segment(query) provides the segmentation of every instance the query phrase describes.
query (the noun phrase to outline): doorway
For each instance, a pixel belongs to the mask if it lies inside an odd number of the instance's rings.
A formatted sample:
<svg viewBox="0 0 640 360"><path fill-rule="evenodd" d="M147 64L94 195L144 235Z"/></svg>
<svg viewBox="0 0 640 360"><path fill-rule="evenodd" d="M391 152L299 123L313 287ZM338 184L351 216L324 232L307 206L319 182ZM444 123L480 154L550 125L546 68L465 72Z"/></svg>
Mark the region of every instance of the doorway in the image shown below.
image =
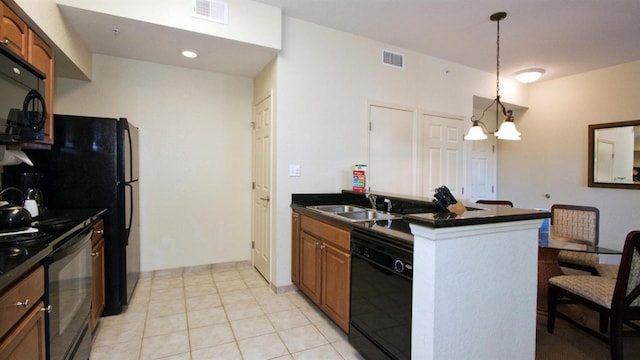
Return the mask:
<svg viewBox="0 0 640 360"><path fill-rule="evenodd" d="M272 90L268 95L260 99L254 104L253 119L253 166L252 229L252 259L253 265L270 284L271 282L271 268L272 250L271 227L271 188L272 138Z"/></svg>

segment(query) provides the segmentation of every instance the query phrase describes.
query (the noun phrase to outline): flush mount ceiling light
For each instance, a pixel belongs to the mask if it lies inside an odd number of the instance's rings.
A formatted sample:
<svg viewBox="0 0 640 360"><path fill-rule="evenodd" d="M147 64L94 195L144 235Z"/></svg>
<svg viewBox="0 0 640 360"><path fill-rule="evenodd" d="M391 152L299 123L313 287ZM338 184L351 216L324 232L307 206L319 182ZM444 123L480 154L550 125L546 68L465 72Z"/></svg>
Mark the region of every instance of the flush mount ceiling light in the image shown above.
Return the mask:
<svg viewBox="0 0 640 360"><path fill-rule="evenodd" d="M514 74L514 75L519 82L524 83L529 83L537 81L545 72L545 70L541 68L531 68L533 69L528 69L519 71L515 73Z"/></svg>
<svg viewBox="0 0 640 360"><path fill-rule="evenodd" d="M180 53L185 57L190 58L196 58L198 56L196 52L189 50L184 50Z"/></svg>
<svg viewBox="0 0 640 360"><path fill-rule="evenodd" d="M499 22L507 17L507 12L499 12L491 15L490 20L497 23L496 80L496 97L492 103L484 109L480 118L474 116L470 117L473 124L468 133L464 138L466 140L482 140L487 139L487 134L494 134L498 139L507 140L520 140L521 133L517 131L511 110L507 110L500 100L499 72L500 58L500 27ZM496 125L498 122L498 113L500 109L505 118L498 131L494 132L490 132L482 121L487 110L495 104L496 110Z"/></svg>

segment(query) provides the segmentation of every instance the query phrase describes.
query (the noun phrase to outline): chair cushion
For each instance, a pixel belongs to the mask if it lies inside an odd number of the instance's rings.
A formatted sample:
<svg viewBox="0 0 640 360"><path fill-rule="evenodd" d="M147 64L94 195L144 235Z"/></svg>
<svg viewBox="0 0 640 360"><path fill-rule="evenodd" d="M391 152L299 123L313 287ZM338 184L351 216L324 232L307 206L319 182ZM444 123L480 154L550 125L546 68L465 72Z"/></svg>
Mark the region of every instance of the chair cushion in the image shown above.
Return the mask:
<svg viewBox="0 0 640 360"><path fill-rule="evenodd" d="M619 265L609 264L599 264L595 266L595 267L599 275L604 277L613 278L617 278L619 267Z"/></svg>
<svg viewBox="0 0 640 360"><path fill-rule="evenodd" d="M563 262L592 267L596 267L599 262L599 258L597 254L582 252L563 250L561 250L558 255L558 261Z"/></svg>
<svg viewBox="0 0 640 360"><path fill-rule="evenodd" d="M609 309L611 308L611 302L616 282L616 278L611 278L598 276L584 275L563 275L550 278L549 283L559 287Z"/></svg>

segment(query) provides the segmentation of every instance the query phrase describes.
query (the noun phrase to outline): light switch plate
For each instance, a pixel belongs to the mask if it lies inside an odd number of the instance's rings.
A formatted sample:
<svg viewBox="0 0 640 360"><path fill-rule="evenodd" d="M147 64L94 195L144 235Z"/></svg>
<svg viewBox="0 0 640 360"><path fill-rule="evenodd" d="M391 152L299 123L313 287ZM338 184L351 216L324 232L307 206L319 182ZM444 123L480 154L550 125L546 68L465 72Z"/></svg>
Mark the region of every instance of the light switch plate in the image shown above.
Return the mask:
<svg viewBox="0 0 640 360"><path fill-rule="evenodd" d="M290 164L289 167L289 176L292 177L300 177L301 175L301 169L300 165L294 164Z"/></svg>

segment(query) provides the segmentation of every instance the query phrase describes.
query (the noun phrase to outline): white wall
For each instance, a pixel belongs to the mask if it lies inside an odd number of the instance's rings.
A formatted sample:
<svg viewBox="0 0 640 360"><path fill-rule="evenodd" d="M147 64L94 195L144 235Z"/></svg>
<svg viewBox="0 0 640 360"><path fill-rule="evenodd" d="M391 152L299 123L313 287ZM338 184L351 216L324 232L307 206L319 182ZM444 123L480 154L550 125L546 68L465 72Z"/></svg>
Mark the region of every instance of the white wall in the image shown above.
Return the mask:
<svg viewBox="0 0 640 360"><path fill-rule="evenodd" d="M637 85L640 81L640 61L563 78L531 84L530 93L530 108L520 117L516 117L517 126L523 135L520 142L500 142L498 157L498 197L512 200L517 207L531 208L536 207L548 208L555 203L597 206L600 211L600 245L621 250L626 235L629 231L639 229L638 216L640 194L638 190L595 188L587 188L588 150L588 125L640 119L640 104L638 97ZM552 195L548 200L542 195L546 193Z"/></svg>
<svg viewBox="0 0 640 360"><path fill-rule="evenodd" d="M140 128L141 264L143 271L234 261L248 260L250 256L250 204L252 80L244 78L99 55L93 55L93 82L87 82L60 78L56 79L56 93L55 112L80 115L124 117Z"/></svg>
<svg viewBox="0 0 640 360"><path fill-rule="evenodd" d="M276 252L279 258L274 283L278 286L290 284L290 266L291 240L290 205L292 193L310 193L333 192L351 188L351 173L353 165L367 163L367 104L372 101L425 109L438 113L469 117L473 110L473 94L491 99L495 94L495 75L479 71L392 46L283 16L283 49L278 58L278 116L275 170L277 179L274 212ZM526 88L505 80L503 100L525 106L528 100ZM381 64L382 48L405 54L406 69L401 70ZM288 164L300 164L302 177L288 177Z"/></svg>

